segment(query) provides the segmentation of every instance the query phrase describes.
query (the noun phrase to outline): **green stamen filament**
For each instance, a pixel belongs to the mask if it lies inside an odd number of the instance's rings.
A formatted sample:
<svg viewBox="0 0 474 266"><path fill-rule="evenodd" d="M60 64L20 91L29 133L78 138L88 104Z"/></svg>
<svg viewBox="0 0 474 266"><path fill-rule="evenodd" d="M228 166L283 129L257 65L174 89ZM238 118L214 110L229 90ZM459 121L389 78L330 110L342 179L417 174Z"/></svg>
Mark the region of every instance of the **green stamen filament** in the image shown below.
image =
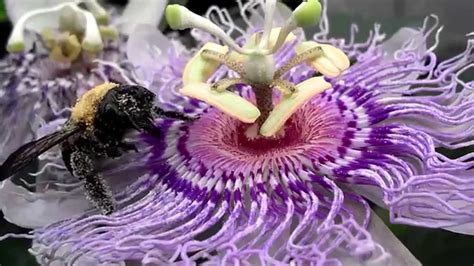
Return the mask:
<svg viewBox="0 0 474 266"><path fill-rule="evenodd" d="M247 80L246 80L242 78L226 78L218 81L211 86L212 89L217 91L220 92L224 91L231 87L232 86L239 84L248 84Z"/></svg>
<svg viewBox="0 0 474 266"><path fill-rule="evenodd" d="M310 60L324 55L324 51L321 47L317 46L310 49L294 57L284 65L275 72L274 78L277 79L289 71L294 67L300 64Z"/></svg>
<svg viewBox="0 0 474 266"><path fill-rule="evenodd" d="M220 63L226 66L230 69L236 72L241 76L245 76L245 70L243 64L230 58L229 53L225 54L210 50L205 50L201 51L201 56L206 59L212 60Z"/></svg>
<svg viewBox="0 0 474 266"><path fill-rule="evenodd" d="M285 95L288 95L294 93L296 90L296 86L292 83L286 80L280 79L276 79L271 83L271 87L278 90Z"/></svg>

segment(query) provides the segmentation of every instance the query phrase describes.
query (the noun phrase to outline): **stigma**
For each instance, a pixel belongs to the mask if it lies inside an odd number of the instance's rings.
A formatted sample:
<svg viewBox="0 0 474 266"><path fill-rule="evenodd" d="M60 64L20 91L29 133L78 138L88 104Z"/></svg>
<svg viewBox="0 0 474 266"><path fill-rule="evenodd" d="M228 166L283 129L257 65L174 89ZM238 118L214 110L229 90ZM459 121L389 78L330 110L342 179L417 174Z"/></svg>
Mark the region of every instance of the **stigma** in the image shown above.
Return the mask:
<svg viewBox="0 0 474 266"><path fill-rule="evenodd" d="M282 27L275 28L273 24L277 0L267 0L264 4L265 21L263 30L249 37L242 48L218 26L206 18L199 16L182 6L176 5L169 5L166 10L166 17L171 28L179 30L191 28L201 29L215 36L225 44L207 43L188 63L183 74L183 87L180 91L183 95L201 100L230 116L245 123L255 123L260 136L267 137L273 137L283 128L285 123L297 109L314 96L332 86L321 77L311 78L299 84L294 84L282 77L296 65L306 64L314 69L324 76L335 77L344 72L350 65L348 57L340 50L328 44L319 44L315 42L302 42L297 46L293 57L279 68L275 68L275 60L274 56L285 44L299 40L292 32L298 28L313 26L318 23L321 15L321 4L316 0L308 0L301 3L294 11ZM238 78L224 78L212 84L207 84L208 79L222 64L238 74ZM256 99L246 99L228 89L236 85L249 85L254 93ZM280 94L279 102L274 105L274 89Z"/></svg>
<svg viewBox="0 0 474 266"><path fill-rule="evenodd" d="M94 55L102 51L103 47L103 40L116 38L118 34L114 28L107 26L109 18L105 9L98 4L96 0L84 1L85 10L78 5L83 1L65 1L52 7L48 7L32 10L24 14L15 24L7 44L7 50L11 53L19 53L24 52L26 48L25 33L26 27L28 23L33 23L33 19L40 17L44 17L48 24L42 29L41 36L43 42L45 46L50 52L50 59L63 63L70 63L78 59L82 53L89 55Z"/></svg>

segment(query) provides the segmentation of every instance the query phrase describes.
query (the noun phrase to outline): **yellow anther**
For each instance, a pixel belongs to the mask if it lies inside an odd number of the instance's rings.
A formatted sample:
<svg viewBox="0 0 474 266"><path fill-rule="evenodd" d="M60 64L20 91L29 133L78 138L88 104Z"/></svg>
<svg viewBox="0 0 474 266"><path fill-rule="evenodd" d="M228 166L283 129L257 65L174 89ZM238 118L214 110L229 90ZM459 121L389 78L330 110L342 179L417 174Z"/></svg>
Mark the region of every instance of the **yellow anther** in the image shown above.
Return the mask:
<svg viewBox="0 0 474 266"><path fill-rule="evenodd" d="M63 41L56 41L53 45L50 55L50 59L63 63L70 63L77 59L81 52L81 46L78 39L75 35L70 35Z"/></svg>
<svg viewBox="0 0 474 266"><path fill-rule="evenodd" d="M324 55L324 53L321 47L322 46L316 46L311 48L310 48L301 53L298 54L290 60L275 72L274 77L276 79L280 78L282 76L287 72L291 70L294 67L302 63L317 59L317 57L320 57Z"/></svg>
<svg viewBox="0 0 474 266"><path fill-rule="evenodd" d="M217 62L226 66L230 69L236 72L241 76L245 76L245 72L243 63L239 61L234 60L230 57L229 53L223 54L225 53L220 53L215 51L206 49L200 52L201 56L205 59Z"/></svg>
<svg viewBox="0 0 474 266"><path fill-rule="evenodd" d="M311 49L313 49L320 46L323 51L322 56L314 57L307 61L309 65L318 71L323 75L329 77L337 77L350 66L350 61L346 54L341 50L331 45L325 44L319 44L313 41L309 41L299 44L296 48L296 54L302 54Z"/></svg>
<svg viewBox="0 0 474 266"><path fill-rule="evenodd" d="M260 115L260 111L250 102L232 92L226 91L218 92L212 89L210 84L203 83L191 83L180 90L180 93L186 96L194 98L205 102L230 116L235 118L245 123L253 123Z"/></svg>
<svg viewBox="0 0 474 266"><path fill-rule="evenodd" d="M45 45L48 49L53 49L54 45L55 47L56 41L55 36L52 30L50 29L46 29L42 31L41 36L42 39Z"/></svg>
<svg viewBox="0 0 474 266"><path fill-rule="evenodd" d="M213 60L206 59L201 56L202 51L209 50L224 54L228 52L228 47L219 45L214 43L206 43L201 49L187 64L183 72L183 83L185 86L189 84L195 83L206 82L217 69L220 65L220 62Z"/></svg>
<svg viewBox="0 0 474 266"><path fill-rule="evenodd" d="M283 97L281 101L275 107L261 127L260 130L260 134L267 137L273 136L282 128L285 123L300 107L314 96L330 88L331 84L325 81L323 77L315 77L299 83L296 87L296 92L292 94Z"/></svg>

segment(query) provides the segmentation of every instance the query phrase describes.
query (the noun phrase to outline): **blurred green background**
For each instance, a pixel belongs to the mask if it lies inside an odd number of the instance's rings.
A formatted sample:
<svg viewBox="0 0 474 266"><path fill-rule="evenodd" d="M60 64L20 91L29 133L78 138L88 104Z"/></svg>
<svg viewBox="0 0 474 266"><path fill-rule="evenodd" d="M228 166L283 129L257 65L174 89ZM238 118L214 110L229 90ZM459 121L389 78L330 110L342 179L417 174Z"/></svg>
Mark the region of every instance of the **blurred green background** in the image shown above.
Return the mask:
<svg viewBox="0 0 474 266"><path fill-rule="evenodd" d="M401 27L408 26L416 28L421 26L424 18L433 13L439 16L441 22L445 27L437 53L440 60L448 58L464 50L465 46L465 34L473 30L474 22L474 0L468 0L356 0L329 0L331 35L339 37L348 37L350 23L358 23L360 31L359 38L364 39L374 23L382 23L382 31L390 35ZM462 235L441 230L428 229L402 225L394 225L387 223L393 232L424 265L474 265L474 237ZM28 240L9 239L0 243L0 266L16 266L37 265L27 250L30 244ZM204 13L210 5L216 4L223 7L233 7L236 3L232 0L196 0L186 1L182 0L178 2L187 2L187 7L197 13ZM5 55L5 43L11 30L2 1L0 1L0 57ZM0 235L9 232L21 233L26 231L11 224L0 218ZM386 210L376 209L377 213L388 223L388 214ZM293 8L300 3L300 0L283 1ZM110 1L108 2L119 5L124 5L126 0ZM474 79L471 75L470 80ZM453 156L457 154L449 154Z"/></svg>

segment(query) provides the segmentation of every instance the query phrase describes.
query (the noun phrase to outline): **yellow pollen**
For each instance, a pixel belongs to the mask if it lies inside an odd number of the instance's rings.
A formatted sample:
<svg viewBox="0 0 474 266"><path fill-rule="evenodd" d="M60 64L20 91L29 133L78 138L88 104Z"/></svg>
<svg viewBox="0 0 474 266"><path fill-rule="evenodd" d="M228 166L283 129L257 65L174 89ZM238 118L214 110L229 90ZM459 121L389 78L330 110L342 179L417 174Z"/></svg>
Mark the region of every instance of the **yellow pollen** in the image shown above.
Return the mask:
<svg viewBox="0 0 474 266"><path fill-rule="evenodd" d="M64 40L54 41L51 48L50 59L63 63L70 63L76 60L79 56L81 52L81 46L78 39L75 35L70 35Z"/></svg>
<svg viewBox="0 0 474 266"><path fill-rule="evenodd" d="M112 83L105 83L95 87L83 94L77 102L72 111L71 118L74 122L76 122L85 124L87 128L92 128L96 115L98 107L103 98L108 91L118 86L118 84Z"/></svg>

